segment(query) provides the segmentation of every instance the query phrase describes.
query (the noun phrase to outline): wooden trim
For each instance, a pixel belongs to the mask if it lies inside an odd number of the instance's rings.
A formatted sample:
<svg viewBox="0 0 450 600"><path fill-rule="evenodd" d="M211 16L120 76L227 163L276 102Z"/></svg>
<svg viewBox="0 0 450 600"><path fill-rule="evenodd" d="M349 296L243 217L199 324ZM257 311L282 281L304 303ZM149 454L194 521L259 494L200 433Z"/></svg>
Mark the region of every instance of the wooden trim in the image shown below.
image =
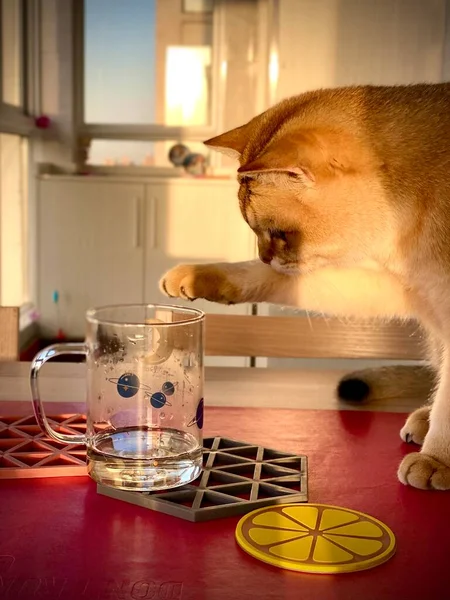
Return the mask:
<svg viewBox="0 0 450 600"><path fill-rule="evenodd" d="M14 361L18 360L19 352L19 307L0 307L0 361Z"/></svg>
<svg viewBox="0 0 450 600"><path fill-rule="evenodd" d="M291 317L207 314L205 352L209 356L244 356L290 358L367 358L397 360L419 360L424 358L423 334L418 324L411 322L345 322L337 319L309 318L302 316Z"/></svg>

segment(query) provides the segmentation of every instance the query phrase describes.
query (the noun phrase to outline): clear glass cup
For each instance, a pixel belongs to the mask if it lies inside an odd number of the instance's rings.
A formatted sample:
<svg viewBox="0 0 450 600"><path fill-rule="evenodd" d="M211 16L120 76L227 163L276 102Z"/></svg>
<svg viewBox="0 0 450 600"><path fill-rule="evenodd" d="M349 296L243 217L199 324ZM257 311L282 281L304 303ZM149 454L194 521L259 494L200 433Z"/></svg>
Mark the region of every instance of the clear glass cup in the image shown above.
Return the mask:
<svg viewBox="0 0 450 600"><path fill-rule="evenodd" d="M35 417L42 430L53 439L66 444L86 444L88 474L98 483L124 490L152 491L173 488L190 482L200 474L202 466L202 450L204 362L204 312L191 308L161 305L125 305L91 309L86 313L87 330L85 343L65 343L49 346L36 354L31 366L30 379ZM87 429L85 435L69 435L53 430L46 418L38 386L38 373L46 361L61 354L85 354L87 366Z"/></svg>

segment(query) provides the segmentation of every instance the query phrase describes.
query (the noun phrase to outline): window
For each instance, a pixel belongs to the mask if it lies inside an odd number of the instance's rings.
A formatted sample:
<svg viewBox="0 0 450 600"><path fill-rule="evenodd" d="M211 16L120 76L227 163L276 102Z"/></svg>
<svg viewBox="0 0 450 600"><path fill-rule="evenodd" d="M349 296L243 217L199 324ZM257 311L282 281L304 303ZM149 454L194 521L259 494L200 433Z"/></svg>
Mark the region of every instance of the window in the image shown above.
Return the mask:
<svg viewBox="0 0 450 600"><path fill-rule="evenodd" d="M33 121L27 114L29 107L27 95L26 66L28 49L32 47L31 22L32 3L25 0L0 0L0 11L1 56L0 65L0 305L22 306L29 301L28 236L28 180L29 176L28 161L28 138L34 127Z"/></svg>
<svg viewBox="0 0 450 600"><path fill-rule="evenodd" d="M148 124L154 122L155 100L153 93L156 75L155 62L155 2L151 0L133 0L131 4L114 0L85 0L84 27L84 116L86 123Z"/></svg>
<svg viewBox="0 0 450 600"><path fill-rule="evenodd" d="M180 2L151 0L84 0L84 121L88 124L148 125L153 124L173 126L208 125L210 121L210 98L212 18L208 15L199 20L194 20L175 8Z"/></svg>
<svg viewBox="0 0 450 600"><path fill-rule="evenodd" d="M78 78L77 135L80 144L78 155L84 157L78 166L127 167L131 165L167 169L173 168L167 158L170 147L177 143L187 145L194 153L202 152L206 165L211 161L208 152L201 142L222 130L242 124L267 107L268 47L270 37L269 0L79 0L76 4L78 26L76 59L80 66ZM216 167L221 159L213 152Z"/></svg>
<svg viewBox="0 0 450 600"><path fill-rule="evenodd" d="M28 144L27 139L17 135L5 134L0 134L0 283L0 305L7 306L20 306L29 300L28 293L28 250L27 246L28 234L27 230L28 208L27 182L28 176Z"/></svg>

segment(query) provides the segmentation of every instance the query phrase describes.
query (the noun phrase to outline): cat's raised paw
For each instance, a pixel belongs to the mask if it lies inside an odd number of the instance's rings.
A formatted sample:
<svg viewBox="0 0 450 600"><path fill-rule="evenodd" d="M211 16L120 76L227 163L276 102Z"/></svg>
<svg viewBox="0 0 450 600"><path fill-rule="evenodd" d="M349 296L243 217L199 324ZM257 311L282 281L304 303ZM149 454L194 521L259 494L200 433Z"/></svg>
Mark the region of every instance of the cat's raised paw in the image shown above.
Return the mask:
<svg viewBox="0 0 450 600"><path fill-rule="evenodd" d="M403 427L400 432L400 436L402 440L408 443L414 443L420 445L422 445L429 428L429 424L430 406L425 406L416 410L409 415Z"/></svg>
<svg viewBox="0 0 450 600"><path fill-rule="evenodd" d="M423 490L450 490L450 467L428 455L424 453L411 453L403 459L398 470L398 477L401 483Z"/></svg>
<svg viewBox="0 0 450 600"><path fill-rule="evenodd" d="M239 290L229 281L226 271L218 265L210 264L212 265L179 265L168 271L161 279L159 285L161 291L166 295L172 298L180 298L188 300L195 300L201 298L213 302L225 304L233 304L241 301Z"/></svg>

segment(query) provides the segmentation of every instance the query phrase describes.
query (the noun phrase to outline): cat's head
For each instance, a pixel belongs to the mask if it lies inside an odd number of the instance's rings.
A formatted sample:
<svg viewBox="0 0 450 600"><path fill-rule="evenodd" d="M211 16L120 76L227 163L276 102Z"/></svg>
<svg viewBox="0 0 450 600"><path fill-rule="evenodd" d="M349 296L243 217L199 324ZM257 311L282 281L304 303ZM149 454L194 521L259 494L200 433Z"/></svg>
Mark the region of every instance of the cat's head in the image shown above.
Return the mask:
<svg viewBox="0 0 450 600"><path fill-rule="evenodd" d="M390 250L394 234L393 215L384 193L380 175L380 166L364 139L349 127L332 127L316 118L317 123L304 125L299 118L286 119L283 114L272 109L241 127L234 129L205 142L207 146L238 158L240 163L237 173L240 186L238 194L242 215L257 236L260 259L277 270L287 273L303 272L325 266L354 266L383 258Z"/></svg>

